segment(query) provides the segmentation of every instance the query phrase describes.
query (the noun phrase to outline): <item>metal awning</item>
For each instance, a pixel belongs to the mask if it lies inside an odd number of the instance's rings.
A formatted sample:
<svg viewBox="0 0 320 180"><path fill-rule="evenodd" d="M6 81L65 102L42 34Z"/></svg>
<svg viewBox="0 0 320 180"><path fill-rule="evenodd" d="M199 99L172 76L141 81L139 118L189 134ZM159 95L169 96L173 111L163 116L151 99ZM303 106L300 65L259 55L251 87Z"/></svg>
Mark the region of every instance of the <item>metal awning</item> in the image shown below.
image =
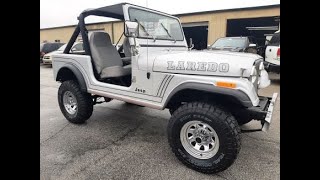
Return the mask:
<svg viewBox="0 0 320 180"><path fill-rule="evenodd" d="M279 27L277 26L267 26L263 27L246 27L246 29L251 30L265 30L263 31L268 30L275 30L275 31L279 29Z"/></svg>

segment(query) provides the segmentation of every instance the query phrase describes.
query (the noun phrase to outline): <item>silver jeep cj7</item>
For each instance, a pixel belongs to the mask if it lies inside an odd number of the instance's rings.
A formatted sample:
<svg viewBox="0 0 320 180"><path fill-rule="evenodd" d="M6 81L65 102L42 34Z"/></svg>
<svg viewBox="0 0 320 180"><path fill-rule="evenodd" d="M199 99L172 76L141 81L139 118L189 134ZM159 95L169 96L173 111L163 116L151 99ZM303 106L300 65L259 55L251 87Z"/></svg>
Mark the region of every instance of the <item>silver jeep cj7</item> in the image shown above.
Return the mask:
<svg viewBox="0 0 320 180"><path fill-rule="evenodd" d="M167 130L168 140L173 152L182 163L191 168L204 173L215 173L227 169L235 160L240 150L240 125L247 123L253 119L261 121L262 128L258 130L268 131L277 94L275 93L272 98L258 96L258 89L266 87L271 83L264 68L262 57L257 55L231 52L207 51L191 51L187 44L180 22L178 18L165 13L139 6L125 3L115 5L93 9L83 11L78 18L79 22L63 54L53 54L53 67L55 80L62 83L58 91L58 100L61 111L68 121L72 123L84 123L92 114L94 105L101 102L99 97L104 97L105 103L115 99L142 106L160 110L169 109L172 116L169 121ZM124 36L123 45L117 50L110 40L110 35L105 32L87 32L85 18L89 16L98 16L115 18L124 21ZM80 33L83 39L84 53L71 53L70 49Z"/></svg>

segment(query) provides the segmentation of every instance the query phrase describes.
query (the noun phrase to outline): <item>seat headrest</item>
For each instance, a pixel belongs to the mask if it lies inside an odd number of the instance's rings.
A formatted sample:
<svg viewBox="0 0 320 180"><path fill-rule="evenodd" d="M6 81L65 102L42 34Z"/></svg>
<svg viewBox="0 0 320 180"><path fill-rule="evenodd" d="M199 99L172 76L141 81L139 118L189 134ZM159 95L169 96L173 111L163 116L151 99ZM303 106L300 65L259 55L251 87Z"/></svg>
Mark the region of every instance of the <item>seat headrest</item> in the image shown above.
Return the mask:
<svg viewBox="0 0 320 180"><path fill-rule="evenodd" d="M90 36L90 41L95 43L93 44L98 47L101 46L108 46L112 45L110 37L108 33L104 32L92 32L92 34Z"/></svg>

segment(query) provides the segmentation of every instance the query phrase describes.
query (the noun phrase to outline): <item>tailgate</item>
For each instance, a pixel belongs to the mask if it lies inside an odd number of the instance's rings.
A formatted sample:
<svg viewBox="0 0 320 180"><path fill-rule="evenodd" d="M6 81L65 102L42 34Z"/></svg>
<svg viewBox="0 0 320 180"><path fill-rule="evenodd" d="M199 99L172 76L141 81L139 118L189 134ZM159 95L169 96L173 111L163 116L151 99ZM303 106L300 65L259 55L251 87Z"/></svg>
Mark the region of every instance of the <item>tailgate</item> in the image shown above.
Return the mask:
<svg viewBox="0 0 320 180"><path fill-rule="evenodd" d="M278 46L267 46L265 54L265 61L269 62L273 64L280 65L280 55L278 58L277 53L277 52L280 47Z"/></svg>

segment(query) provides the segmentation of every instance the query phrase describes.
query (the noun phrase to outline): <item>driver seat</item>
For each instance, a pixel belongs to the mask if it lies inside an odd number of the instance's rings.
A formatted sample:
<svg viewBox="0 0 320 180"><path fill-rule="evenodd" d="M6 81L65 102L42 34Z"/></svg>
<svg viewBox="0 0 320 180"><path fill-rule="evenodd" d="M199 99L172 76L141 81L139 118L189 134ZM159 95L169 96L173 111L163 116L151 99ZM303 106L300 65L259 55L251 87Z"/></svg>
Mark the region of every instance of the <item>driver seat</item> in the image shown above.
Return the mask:
<svg viewBox="0 0 320 180"><path fill-rule="evenodd" d="M109 34L105 32L92 32L89 39L89 43L93 60L93 63L97 72L101 79L119 77L125 76L131 74L131 65L123 66L123 63L119 54L117 50L113 45L110 38Z"/></svg>

